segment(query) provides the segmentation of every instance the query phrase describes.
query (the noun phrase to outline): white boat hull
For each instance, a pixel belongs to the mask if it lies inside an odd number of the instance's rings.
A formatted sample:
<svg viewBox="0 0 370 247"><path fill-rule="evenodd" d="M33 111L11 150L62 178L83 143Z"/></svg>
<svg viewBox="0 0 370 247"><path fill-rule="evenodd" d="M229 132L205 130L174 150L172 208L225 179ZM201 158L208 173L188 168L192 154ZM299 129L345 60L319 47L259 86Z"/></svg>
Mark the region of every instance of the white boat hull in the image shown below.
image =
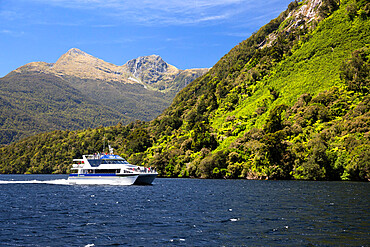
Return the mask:
<svg viewBox="0 0 370 247"><path fill-rule="evenodd" d="M124 176L115 175L109 176L98 176L96 175L92 176L81 174L77 175L79 176L69 176L68 180L69 184L86 185L133 185L138 177L138 175Z"/></svg>
<svg viewBox="0 0 370 247"><path fill-rule="evenodd" d="M151 185L154 180L158 174L156 173L141 173L137 179L134 184L137 185Z"/></svg>

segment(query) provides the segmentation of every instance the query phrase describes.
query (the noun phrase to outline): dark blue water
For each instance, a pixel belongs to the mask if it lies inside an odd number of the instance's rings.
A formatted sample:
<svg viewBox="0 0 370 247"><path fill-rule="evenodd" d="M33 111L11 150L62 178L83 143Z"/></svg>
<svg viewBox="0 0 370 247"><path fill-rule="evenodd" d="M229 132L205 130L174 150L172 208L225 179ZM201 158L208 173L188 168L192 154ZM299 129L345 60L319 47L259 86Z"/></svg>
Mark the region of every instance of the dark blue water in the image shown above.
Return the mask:
<svg viewBox="0 0 370 247"><path fill-rule="evenodd" d="M41 184L31 182L26 184L0 184L0 246L6 246L193 246L370 246L370 183L330 182L223 180L173 179L156 179L153 186L80 186ZM66 178L58 175L0 175L0 180L48 180Z"/></svg>

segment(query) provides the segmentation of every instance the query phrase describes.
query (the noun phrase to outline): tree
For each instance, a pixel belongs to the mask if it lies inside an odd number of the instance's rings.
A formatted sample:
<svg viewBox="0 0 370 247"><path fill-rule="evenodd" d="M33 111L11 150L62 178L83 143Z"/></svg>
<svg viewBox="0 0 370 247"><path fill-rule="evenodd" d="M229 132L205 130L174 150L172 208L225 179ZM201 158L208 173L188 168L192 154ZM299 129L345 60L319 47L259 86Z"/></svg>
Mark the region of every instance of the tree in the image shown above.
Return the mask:
<svg viewBox="0 0 370 247"><path fill-rule="evenodd" d="M339 4L338 0L323 0L321 5L319 9L319 13L320 17L325 18L331 14L332 13L339 8Z"/></svg>
<svg viewBox="0 0 370 247"><path fill-rule="evenodd" d="M133 153L136 153L143 152L152 145L150 137L147 130L143 128L138 128L131 132L128 137L129 141L127 146L131 149Z"/></svg>
<svg viewBox="0 0 370 247"><path fill-rule="evenodd" d="M370 49L366 47L361 49L357 50L352 53L352 57L344 62L341 67L341 71L340 75L342 80L344 80L349 90L353 90L353 91L365 93L369 92L370 82Z"/></svg>
<svg viewBox="0 0 370 247"><path fill-rule="evenodd" d="M291 167L288 163L284 161L284 157L287 151L288 144L285 142L286 134L284 130L280 130L273 133L269 133L265 134L262 141L264 144L262 152L264 152L266 155L270 165L273 169L273 174L270 174L270 177L274 179L288 179L290 176Z"/></svg>
<svg viewBox="0 0 370 247"><path fill-rule="evenodd" d="M370 145L361 145L357 147L356 147L351 154L352 158L351 162L347 165L346 170L349 174L351 179L356 180L365 180L365 181L370 179Z"/></svg>
<svg viewBox="0 0 370 247"><path fill-rule="evenodd" d="M203 148L209 148L212 150L216 148L217 146L217 141L214 136L214 135L209 132L209 127L208 125L201 122L197 122L199 123L196 123L193 129L193 131L191 135L192 139L191 148L194 151L199 151Z"/></svg>
<svg viewBox="0 0 370 247"><path fill-rule="evenodd" d="M288 107L287 105L283 104L275 107L271 110L268 118L264 127L264 131L268 133L273 133L275 132L283 129L282 118L283 117L282 114Z"/></svg>

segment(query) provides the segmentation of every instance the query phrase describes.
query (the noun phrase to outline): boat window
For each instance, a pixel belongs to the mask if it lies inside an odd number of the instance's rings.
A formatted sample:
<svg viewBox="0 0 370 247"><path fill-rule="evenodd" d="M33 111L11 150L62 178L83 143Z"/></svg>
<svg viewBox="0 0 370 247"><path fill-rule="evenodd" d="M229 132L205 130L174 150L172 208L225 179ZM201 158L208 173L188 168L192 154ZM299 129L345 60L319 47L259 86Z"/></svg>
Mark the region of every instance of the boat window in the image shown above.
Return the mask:
<svg viewBox="0 0 370 247"><path fill-rule="evenodd" d="M117 164L127 164L129 163L125 160L117 160L117 162L116 160Z"/></svg>
<svg viewBox="0 0 370 247"><path fill-rule="evenodd" d="M98 167L101 163L101 161L96 159L89 159L88 161L92 168L93 167Z"/></svg>
<svg viewBox="0 0 370 247"><path fill-rule="evenodd" d="M127 164L129 163L125 160L103 160L102 159L101 164Z"/></svg>
<svg viewBox="0 0 370 247"><path fill-rule="evenodd" d="M102 164L114 164L114 161L110 160L104 160L103 159Z"/></svg>

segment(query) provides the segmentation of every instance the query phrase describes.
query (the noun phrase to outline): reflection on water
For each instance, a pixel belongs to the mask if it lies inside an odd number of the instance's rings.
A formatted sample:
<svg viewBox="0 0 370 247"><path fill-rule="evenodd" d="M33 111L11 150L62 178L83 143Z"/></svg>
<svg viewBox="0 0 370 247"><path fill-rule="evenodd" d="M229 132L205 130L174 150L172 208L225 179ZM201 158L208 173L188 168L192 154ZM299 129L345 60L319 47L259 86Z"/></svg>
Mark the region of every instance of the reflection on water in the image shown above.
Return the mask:
<svg viewBox="0 0 370 247"><path fill-rule="evenodd" d="M277 181L219 180L179 179L156 179L153 186L64 186L48 183L62 183L67 176L47 175L0 175L0 211L0 243L6 243L11 246L108 246L112 245L137 246L289 246L303 245L332 246L367 246L370 242L369 183L334 182ZM14 183L21 180L26 182Z"/></svg>

